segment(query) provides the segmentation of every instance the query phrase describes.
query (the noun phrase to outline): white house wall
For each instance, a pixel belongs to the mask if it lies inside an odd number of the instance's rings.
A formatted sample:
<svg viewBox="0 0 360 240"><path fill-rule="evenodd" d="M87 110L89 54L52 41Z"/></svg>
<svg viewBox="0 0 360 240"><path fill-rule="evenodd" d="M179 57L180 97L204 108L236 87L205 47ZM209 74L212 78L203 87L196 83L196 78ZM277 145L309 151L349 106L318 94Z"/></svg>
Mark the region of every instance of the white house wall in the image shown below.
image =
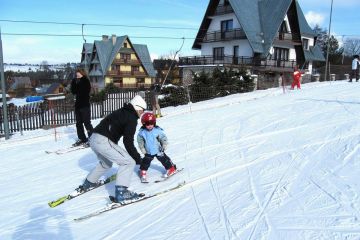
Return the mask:
<svg viewBox="0 0 360 240"><path fill-rule="evenodd" d="M221 42L202 43L201 46L201 55L206 56L212 56L213 54L213 48L220 47L224 47L224 54L227 56L233 56L233 47L235 46L239 46L239 56L253 57L253 52L249 42L246 38L241 40L237 40ZM210 32L221 31L221 22L224 21L233 19L233 28L236 29L242 29L242 28L236 17L234 13L229 13L231 14L227 14L219 16L214 17L211 22L208 29L208 33Z"/></svg>
<svg viewBox="0 0 360 240"><path fill-rule="evenodd" d="M234 13L229 13L231 14L227 14L214 17L213 18L209 26L208 31L208 32L219 31L221 30L221 21L230 20L232 19L233 21L233 28L242 28L236 17Z"/></svg>
<svg viewBox="0 0 360 240"><path fill-rule="evenodd" d="M249 57L253 57L253 52L249 42L247 39L243 39L245 40L237 40L222 42L202 43L201 51L201 55L206 56L212 56L213 54L213 48L220 47L224 47L224 55L227 56L233 56L233 47L235 46L239 46L239 56Z"/></svg>

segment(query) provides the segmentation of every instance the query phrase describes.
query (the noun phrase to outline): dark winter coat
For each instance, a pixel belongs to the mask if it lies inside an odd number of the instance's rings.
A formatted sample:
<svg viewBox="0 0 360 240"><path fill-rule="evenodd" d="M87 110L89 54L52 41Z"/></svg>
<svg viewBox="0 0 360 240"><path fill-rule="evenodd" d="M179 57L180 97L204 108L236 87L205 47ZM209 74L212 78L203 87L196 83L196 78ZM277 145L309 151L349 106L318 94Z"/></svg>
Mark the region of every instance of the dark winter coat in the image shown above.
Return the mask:
<svg viewBox="0 0 360 240"><path fill-rule="evenodd" d="M142 160L140 155L137 151L134 145L134 136L136 131L137 123L139 118L135 110L131 104L125 104L124 107L113 112L107 116L94 128L93 132L100 134L106 137L113 142L117 144L121 137L123 137L123 142L125 147L127 151L134 160L138 163Z"/></svg>
<svg viewBox="0 0 360 240"><path fill-rule="evenodd" d="M75 103L75 109L80 109L86 107L90 107L90 97L91 85L89 79L84 76L79 79L78 78L74 78L71 83L71 93L75 95L76 96Z"/></svg>

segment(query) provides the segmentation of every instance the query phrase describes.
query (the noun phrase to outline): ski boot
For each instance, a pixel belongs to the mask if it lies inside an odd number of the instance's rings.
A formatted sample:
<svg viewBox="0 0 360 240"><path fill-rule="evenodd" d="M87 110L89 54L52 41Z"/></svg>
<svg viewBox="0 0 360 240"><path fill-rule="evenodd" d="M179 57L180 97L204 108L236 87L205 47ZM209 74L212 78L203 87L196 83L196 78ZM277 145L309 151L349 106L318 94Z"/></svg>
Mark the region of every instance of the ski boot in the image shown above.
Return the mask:
<svg viewBox="0 0 360 240"><path fill-rule="evenodd" d="M145 170L140 170L139 173L141 182L144 183L148 183L147 177L146 173L147 175L147 171Z"/></svg>
<svg viewBox="0 0 360 240"><path fill-rule="evenodd" d="M73 144L71 145L74 147L76 147L82 145L88 141L84 141L79 139L80 140L78 140Z"/></svg>
<svg viewBox="0 0 360 240"><path fill-rule="evenodd" d="M86 178L84 182L84 183L77 188L76 188L74 192L69 195L73 197L79 195L89 190L98 186L98 183L93 183L89 182Z"/></svg>
<svg viewBox="0 0 360 240"><path fill-rule="evenodd" d="M127 203L138 200L139 199L145 195L143 194L139 194L135 192L130 191L124 186L120 186L116 185L115 188L115 197L111 200L115 202L116 203L118 203L122 204Z"/></svg>
<svg viewBox="0 0 360 240"><path fill-rule="evenodd" d="M173 165L172 167L168 169L164 176L165 178L169 177L174 174L175 174L177 170L176 165Z"/></svg>

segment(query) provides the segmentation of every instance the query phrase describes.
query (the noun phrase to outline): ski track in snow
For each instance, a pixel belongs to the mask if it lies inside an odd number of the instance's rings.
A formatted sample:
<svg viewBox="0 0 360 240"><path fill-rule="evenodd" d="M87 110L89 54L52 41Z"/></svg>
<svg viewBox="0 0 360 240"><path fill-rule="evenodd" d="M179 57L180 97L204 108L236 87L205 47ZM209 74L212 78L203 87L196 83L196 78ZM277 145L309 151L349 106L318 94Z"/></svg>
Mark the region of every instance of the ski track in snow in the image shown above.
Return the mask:
<svg viewBox="0 0 360 240"><path fill-rule="evenodd" d="M159 126L164 127L170 140L168 153L176 165L186 168L177 178L163 184L140 184L134 175L131 187L135 190L150 193L160 191L184 179L187 184L179 190L119 209L80 223L74 223L72 219L102 207L107 201L106 195L113 193L113 183L52 209L46 207L47 201L76 187L96 163L96 158L89 149L60 155L45 155L43 147L50 145L49 149L56 149L71 144L76 133L69 127L59 129L61 139L55 144L51 144L54 140L53 133L38 131L37 135L31 134L0 142L2 157L0 172L0 189L0 204L5 210L0 218L0 239L21 239L28 235L28 239L174 239L292 239L360 239L359 168L358 157L360 153L359 133L360 103L357 99L360 86L337 81L331 85L325 83L305 84L303 89L282 94L282 90L275 90L245 94L238 98L229 95L223 102L207 101L203 104L191 104L191 114L188 106L173 109L159 120ZM150 175L157 175L163 167L155 160L149 170ZM10 174L17 182L9 182ZM186 126L183 130L173 125Z"/></svg>

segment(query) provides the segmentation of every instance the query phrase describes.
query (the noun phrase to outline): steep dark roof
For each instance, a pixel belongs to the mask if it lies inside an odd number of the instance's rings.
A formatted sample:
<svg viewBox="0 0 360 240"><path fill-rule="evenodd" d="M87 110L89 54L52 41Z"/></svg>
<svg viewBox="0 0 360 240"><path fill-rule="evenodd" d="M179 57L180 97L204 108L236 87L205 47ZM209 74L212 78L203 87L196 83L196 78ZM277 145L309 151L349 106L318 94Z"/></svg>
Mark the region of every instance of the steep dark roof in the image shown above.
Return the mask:
<svg viewBox="0 0 360 240"><path fill-rule="evenodd" d="M315 31L311 29L307 22L305 17L302 11L298 2L299 1L295 1L296 3L297 12L298 16L300 31L302 35L305 35L311 37L317 36L316 35Z"/></svg>
<svg viewBox="0 0 360 240"><path fill-rule="evenodd" d="M148 49L146 45L137 44L133 44L133 46L143 65L149 76L154 77L156 76L156 73L152 63L150 55Z"/></svg>
<svg viewBox="0 0 360 240"><path fill-rule="evenodd" d="M309 50L304 50L304 54L306 62L307 61L326 61L326 60L319 46L315 45L310 47Z"/></svg>
<svg viewBox="0 0 360 240"><path fill-rule="evenodd" d="M14 90L21 86L22 87L29 88L33 87L31 85L30 77L13 77L13 82L14 80L13 85L12 83L9 89L11 90Z"/></svg>
<svg viewBox="0 0 360 240"><path fill-rule="evenodd" d="M114 45L111 37L106 40L100 40L94 41L98 56L101 68L96 71L92 71L90 75L93 76L101 76L105 74L107 69L109 68L123 44L127 40L134 48L135 53L136 53L144 67L146 71L150 77L155 77L156 73L153 67L148 49L146 45L138 44L132 44L130 40L127 35L117 37Z"/></svg>
<svg viewBox="0 0 360 240"><path fill-rule="evenodd" d="M46 94L50 94L54 92L57 88L61 86L61 84L59 83L52 83L48 88L46 91Z"/></svg>

